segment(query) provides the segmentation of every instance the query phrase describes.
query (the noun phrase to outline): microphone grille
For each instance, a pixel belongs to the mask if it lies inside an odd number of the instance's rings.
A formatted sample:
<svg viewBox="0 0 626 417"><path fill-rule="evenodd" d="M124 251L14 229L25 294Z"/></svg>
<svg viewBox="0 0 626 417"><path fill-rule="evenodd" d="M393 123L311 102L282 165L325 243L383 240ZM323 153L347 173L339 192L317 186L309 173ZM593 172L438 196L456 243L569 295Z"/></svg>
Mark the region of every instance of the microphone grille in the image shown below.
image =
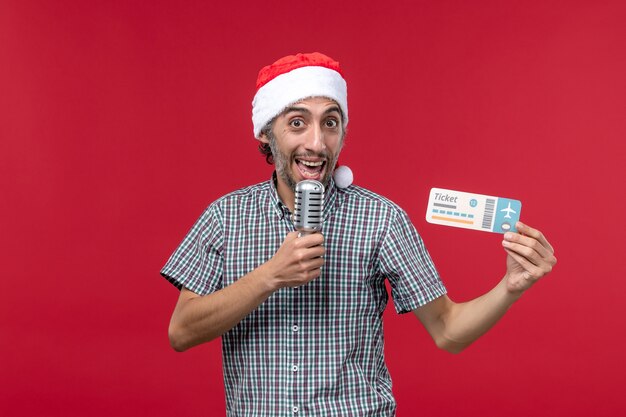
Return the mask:
<svg viewBox="0 0 626 417"><path fill-rule="evenodd" d="M321 230L323 207L324 194L325 190L323 184L314 180L303 180L296 185L295 192L294 217L294 225L297 230L307 232L315 232Z"/></svg>

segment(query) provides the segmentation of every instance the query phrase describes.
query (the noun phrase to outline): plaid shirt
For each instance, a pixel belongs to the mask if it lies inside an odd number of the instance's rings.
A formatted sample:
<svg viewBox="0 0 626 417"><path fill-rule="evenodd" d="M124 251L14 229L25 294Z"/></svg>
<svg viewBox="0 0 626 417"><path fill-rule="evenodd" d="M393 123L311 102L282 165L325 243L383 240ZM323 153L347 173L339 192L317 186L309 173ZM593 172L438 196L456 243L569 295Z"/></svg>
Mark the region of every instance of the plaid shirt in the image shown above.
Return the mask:
<svg viewBox="0 0 626 417"><path fill-rule="evenodd" d="M223 363L228 416L361 416L394 416L396 407L391 388L391 379L383 357L383 334L382 317L388 298L384 280L389 281L396 310L400 313L408 312L446 293L420 237L403 210L385 198L357 186L338 190L331 181L325 195L322 233L325 237L326 254L320 277L299 288L284 288L276 292L236 326L222 336ZM229 285L271 258L280 246L287 233L294 230L290 211L280 200L272 180L229 193L207 208L161 271L162 275L179 288L184 287L201 295L211 293Z"/></svg>

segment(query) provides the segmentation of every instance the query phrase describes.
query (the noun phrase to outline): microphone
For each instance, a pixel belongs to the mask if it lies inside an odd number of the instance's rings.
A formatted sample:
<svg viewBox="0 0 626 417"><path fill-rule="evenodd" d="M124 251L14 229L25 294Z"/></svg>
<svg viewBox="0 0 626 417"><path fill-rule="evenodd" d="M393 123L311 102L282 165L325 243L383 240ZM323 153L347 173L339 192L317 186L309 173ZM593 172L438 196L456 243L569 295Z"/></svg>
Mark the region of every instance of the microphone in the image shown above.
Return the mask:
<svg viewBox="0 0 626 417"><path fill-rule="evenodd" d="M296 229L300 232L300 236L306 235L321 231L324 194L325 189L322 183L314 180L303 180L296 184L295 191L294 218L294 224Z"/></svg>

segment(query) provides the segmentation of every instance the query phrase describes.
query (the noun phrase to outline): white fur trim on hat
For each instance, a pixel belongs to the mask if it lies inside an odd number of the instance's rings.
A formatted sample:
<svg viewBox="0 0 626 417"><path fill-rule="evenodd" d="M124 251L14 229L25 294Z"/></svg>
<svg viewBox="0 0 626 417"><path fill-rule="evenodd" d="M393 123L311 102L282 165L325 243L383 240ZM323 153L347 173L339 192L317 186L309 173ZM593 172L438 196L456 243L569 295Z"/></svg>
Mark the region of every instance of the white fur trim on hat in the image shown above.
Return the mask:
<svg viewBox="0 0 626 417"><path fill-rule="evenodd" d="M348 122L347 91L346 82L337 71L322 66L308 66L295 69L287 73L279 75L260 88L257 92L252 103L252 116L255 138L259 138L261 131L266 124L281 113L285 108L303 99L311 97L325 97L336 101L343 113L345 127Z"/></svg>

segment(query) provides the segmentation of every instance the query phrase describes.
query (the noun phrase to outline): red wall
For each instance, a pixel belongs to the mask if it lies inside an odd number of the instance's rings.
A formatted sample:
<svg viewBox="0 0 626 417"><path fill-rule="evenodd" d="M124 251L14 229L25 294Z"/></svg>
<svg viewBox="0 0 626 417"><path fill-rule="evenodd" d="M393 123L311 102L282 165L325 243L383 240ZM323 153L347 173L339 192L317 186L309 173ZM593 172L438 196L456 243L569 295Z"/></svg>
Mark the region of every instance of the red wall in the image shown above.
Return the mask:
<svg viewBox="0 0 626 417"><path fill-rule="evenodd" d="M490 333L458 357L438 351L413 315L386 314L386 347L401 417L465 415L503 416L614 415L624 409L626 326L624 240L626 104L626 7L622 1L512 2L489 1L387 2L229 2L213 5L203 1L109 2L4 0L0 5L0 246L4 284L0 292L0 414L4 416L204 416L225 414L219 343L212 343L178 355L168 345L166 329L178 293L157 272L206 205L229 190L267 179L271 170L257 153L250 117L257 69L288 53L320 50L340 60L349 83L350 127L341 162L352 167L358 184L388 196L406 209L425 240L454 300L465 300L487 291L503 277L505 256L498 235L430 225L423 220L429 189L434 186L521 199L523 220L545 231L560 261L552 275L525 295Z"/></svg>

